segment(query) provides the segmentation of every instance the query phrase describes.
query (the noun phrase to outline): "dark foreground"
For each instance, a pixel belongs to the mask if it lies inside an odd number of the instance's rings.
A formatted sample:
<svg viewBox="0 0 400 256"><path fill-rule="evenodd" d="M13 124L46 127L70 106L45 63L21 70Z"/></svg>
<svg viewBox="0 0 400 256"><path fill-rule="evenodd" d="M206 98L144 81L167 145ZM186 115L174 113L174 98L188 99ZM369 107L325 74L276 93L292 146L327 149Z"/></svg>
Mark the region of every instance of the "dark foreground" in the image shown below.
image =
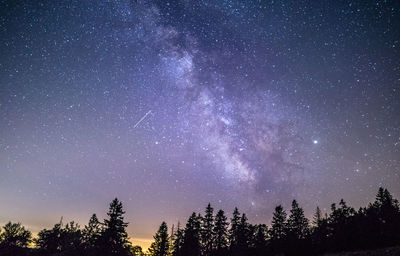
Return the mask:
<svg viewBox="0 0 400 256"><path fill-rule="evenodd" d="M324 255L327 256L399 256L400 254L400 247L390 247L388 248L384 248L373 250L369 250L353 252L329 253Z"/></svg>

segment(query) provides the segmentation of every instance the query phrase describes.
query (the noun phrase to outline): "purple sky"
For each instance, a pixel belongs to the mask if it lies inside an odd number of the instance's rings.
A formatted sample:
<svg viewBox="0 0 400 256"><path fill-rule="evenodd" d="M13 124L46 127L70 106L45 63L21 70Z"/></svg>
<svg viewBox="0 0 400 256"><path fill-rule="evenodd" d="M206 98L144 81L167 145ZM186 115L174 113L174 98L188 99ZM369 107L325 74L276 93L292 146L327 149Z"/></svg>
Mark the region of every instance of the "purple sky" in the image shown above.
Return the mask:
<svg viewBox="0 0 400 256"><path fill-rule="evenodd" d="M202 211L209 201L216 209L223 208L230 217L235 206L247 213L251 223L269 223L274 208L278 203L288 207L292 199L296 198L309 216L318 204L322 210L341 198L357 208L372 201L379 186L387 187L396 197L400 198L400 4L396 1L218 1L211 0L193 1L97 1L84 0L56 2L18 1L1 1L0 8L0 222L19 221L35 232L53 226L63 215L64 221L77 220L83 227L93 212L104 218L110 201L116 196L123 201L129 223L129 234L140 244L151 238L162 220L170 223L185 222L192 211Z"/></svg>

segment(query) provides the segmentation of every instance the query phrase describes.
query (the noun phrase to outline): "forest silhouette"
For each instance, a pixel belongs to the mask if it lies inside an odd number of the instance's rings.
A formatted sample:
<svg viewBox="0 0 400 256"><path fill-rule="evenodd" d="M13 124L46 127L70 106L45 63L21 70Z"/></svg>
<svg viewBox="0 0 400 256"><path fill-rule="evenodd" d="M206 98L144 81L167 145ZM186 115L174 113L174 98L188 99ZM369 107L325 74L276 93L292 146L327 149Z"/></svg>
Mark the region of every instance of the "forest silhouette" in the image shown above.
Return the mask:
<svg viewBox="0 0 400 256"><path fill-rule="evenodd" d="M126 229L128 223L124 221L124 212L122 203L116 198L110 204L106 219L100 221L94 213L90 219L89 223L82 228L74 221L64 224L62 220L50 229L42 229L34 239L32 233L19 223L6 223L0 230L0 255L20 256L81 256L129 256L136 255L173 256L233 256L300 255L321 255L329 252L352 251L381 248L400 245L400 216L399 203L390 193L387 189L379 188L374 202L357 210L347 205L343 198L338 205L332 204L329 214L322 214L318 206L311 221L306 218L302 209L295 200L292 201L291 208L288 212L279 204L275 209L270 226L263 224L254 225L249 223L245 213L241 214L236 207L229 221L223 209L214 214L214 210L209 203L203 215L193 212L184 226L179 224L169 232L167 223L162 222L154 237L154 241L151 245L148 252L144 253L139 246L133 246L130 241Z"/></svg>

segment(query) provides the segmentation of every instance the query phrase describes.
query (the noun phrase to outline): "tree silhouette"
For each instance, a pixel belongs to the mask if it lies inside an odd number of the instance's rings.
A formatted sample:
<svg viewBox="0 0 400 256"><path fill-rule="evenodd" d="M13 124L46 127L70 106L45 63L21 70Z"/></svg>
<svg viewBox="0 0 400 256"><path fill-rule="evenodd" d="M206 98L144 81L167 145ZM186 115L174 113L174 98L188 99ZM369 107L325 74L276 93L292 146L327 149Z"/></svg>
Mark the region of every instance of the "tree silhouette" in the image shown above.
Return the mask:
<svg viewBox="0 0 400 256"><path fill-rule="evenodd" d="M269 230L269 234L271 238L272 241L276 241L282 239L286 236L287 227L286 222L287 215L282 206L278 205L275 209L275 211L273 214L273 218L271 222L271 229Z"/></svg>
<svg viewBox="0 0 400 256"><path fill-rule="evenodd" d="M255 233L253 243L254 251L254 255L260 256L263 255L267 254L267 246L268 230L267 226L264 224L260 224L256 226L255 227Z"/></svg>
<svg viewBox="0 0 400 256"><path fill-rule="evenodd" d="M331 204L331 212L328 218L328 227L330 231L328 235L330 239L329 240L330 245L326 245L332 250L334 251L345 250L353 249L352 238L354 235L354 230L356 229L354 226L355 223L353 217L356 213L352 207L348 207L345 201L341 198L338 209L335 204Z"/></svg>
<svg viewBox="0 0 400 256"><path fill-rule="evenodd" d="M368 223L369 230L364 230L364 233L370 231L371 234L366 242L373 245L373 247L378 247L394 245L400 241L400 217L399 202L395 199L393 197L388 190L381 187L379 189L374 202L365 210L365 218L364 222ZM361 226L365 227L364 225Z"/></svg>
<svg viewBox="0 0 400 256"><path fill-rule="evenodd" d="M32 235L30 231L26 230L20 223L13 223L9 222L1 229L0 227L0 255L5 256L28 255L29 251L30 250L26 248L31 240Z"/></svg>
<svg viewBox="0 0 400 256"><path fill-rule="evenodd" d="M248 222L247 223L248 220L246 216L247 215L243 213L240 219L240 221L237 228L237 235L236 240L237 238L236 246L232 247L233 251L232 250L233 255L247 255L249 250L249 246L253 238L252 235L252 228Z"/></svg>
<svg viewBox="0 0 400 256"><path fill-rule="evenodd" d="M309 224L308 219L304 216L304 212L302 208L300 208L296 200L293 200L292 203L292 208L291 208L289 217L287 221L288 234L291 236L296 239L305 239L309 233Z"/></svg>
<svg viewBox="0 0 400 256"><path fill-rule="evenodd" d="M193 212L188 221L185 228L182 249L181 251L183 256L198 256L201 254L200 235L200 218Z"/></svg>
<svg viewBox="0 0 400 256"><path fill-rule="evenodd" d="M180 224L178 221L177 230L174 235L173 246L173 250L172 255L175 256L181 256L182 254L182 248L184 237L184 231L180 228Z"/></svg>
<svg viewBox="0 0 400 256"><path fill-rule="evenodd" d="M328 221L327 216L323 217L321 211L319 207L317 207L313 218L313 226L311 229L311 240L312 246L314 249L313 251L318 254L322 253L324 250L324 246L325 248L326 241L329 235Z"/></svg>
<svg viewBox="0 0 400 256"><path fill-rule="evenodd" d="M227 218L223 210L219 210L216 215L215 219L215 223L214 230L215 237L214 241L215 255L219 256L220 255L226 255L226 251L228 246L228 232L227 227L228 229L229 223L227 222Z"/></svg>
<svg viewBox="0 0 400 256"><path fill-rule="evenodd" d="M304 216L304 212L302 208L300 208L296 200L292 200L292 207L290 211L290 214L287 221L287 226L286 243L292 245L287 247L286 252L291 255L306 254L308 248L306 238L308 238L309 232L309 224L308 219Z"/></svg>
<svg viewBox="0 0 400 256"><path fill-rule="evenodd" d="M26 230L20 223L14 223L8 222L3 228L0 233L0 244L4 246L26 247L31 240L32 235L30 231Z"/></svg>
<svg viewBox="0 0 400 256"><path fill-rule="evenodd" d="M115 255L116 256L130 255L129 248L130 244L126 230L128 223L124 222L124 213L122 204L116 197L110 204L108 214L107 212L108 218L104 220L104 230L101 237L102 251L103 254L109 256Z"/></svg>
<svg viewBox="0 0 400 256"><path fill-rule="evenodd" d="M277 252L282 251L282 250L284 246L284 239L286 238L287 226L286 220L287 216L287 215L282 206L278 205L275 209L271 223L271 228L269 231L270 238L271 242L271 248L274 252L279 251Z"/></svg>
<svg viewBox="0 0 400 256"><path fill-rule="evenodd" d="M203 219L202 224L201 237L203 248L203 250L202 255L207 256L211 256L213 251L214 237L214 223L213 208L212 208L210 203L209 203L206 209L204 218Z"/></svg>
<svg viewBox="0 0 400 256"><path fill-rule="evenodd" d="M236 209L235 207L231 221L231 226L229 232L230 251L234 251L237 247L239 240L239 232L240 218L240 214L237 207Z"/></svg>
<svg viewBox="0 0 400 256"><path fill-rule="evenodd" d="M42 230L38 233L38 237L35 241L36 244L40 250L44 253L50 254L54 253L59 252L62 250L60 243L60 239L62 236L62 221L60 221L60 223L55 224L53 228L49 230L46 229Z"/></svg>
<svg viewBox="0 0 400 256"><path fill-rule="evenodd" d="M159 229L155 235L154 238L155 241L152 243L149 249L150 253L154 256L164 256L168 255L169 251L169 243L168 228L166 222L162 222L162 223L159 228Z"/></svg>
<svg viewBox="0 0 400 256"><path fill-rule="evenodd" d="M88 255L96 255L98 252L99 244L99 240L101 236L103 231L103 227L101 223L99 221L96 214L93 214L90 219L88 223L84 228L82 232L82 240L83 246L87 252Z"/></svg>
<svg viewBox="0 0 400 256"><path fill-rule="evenodd" d="M322 219L323 218L322 215L320 208L317 206L315 213L313 217L313 221L312 224L317 227L319 227L321 225Z"/></svg>
<svg viewBox="0 0 400 256"><path fill-rule="evenodd" d="M38 233L38 238L36 239L36 243L42 253L42 254L46 254L63 253L63 255L74 255L81 254L82 246L82 234L78 224L72 221L64 226L61 219L59 223L55 224L53 228L49 230L44 229Z"/></svg>

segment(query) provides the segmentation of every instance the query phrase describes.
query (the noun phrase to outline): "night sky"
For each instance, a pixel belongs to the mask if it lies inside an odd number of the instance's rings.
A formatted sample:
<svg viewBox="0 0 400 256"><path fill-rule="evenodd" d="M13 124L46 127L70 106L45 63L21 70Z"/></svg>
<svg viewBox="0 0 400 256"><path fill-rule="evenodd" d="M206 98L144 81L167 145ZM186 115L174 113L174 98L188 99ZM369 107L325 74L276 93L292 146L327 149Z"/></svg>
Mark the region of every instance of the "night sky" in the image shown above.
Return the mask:
<svg viewBox="0 0 400 256"><path fill-rule="evenodd" d="M93 212L104 218L111 200L117 196L124 204L129 234L135 242L145 246L163 219L169 223L185 222L192 211L203 211L209 201L217 209L223 208L230 217L235 206L247 214L251 223L269 223L274 208L278 203L287 208L295 197L310 217L317 205L326 212L330 204L343 198L354 207L364 206L373 200L379 186L385 186L399 199L400 193L400 1L280 1L254 0L244 1L212 0L190 1L77 0L73 1L0 1L0 222L19 221L34 232L51 227L63 217L65 221L75 220L84 226Z"/></svg>

